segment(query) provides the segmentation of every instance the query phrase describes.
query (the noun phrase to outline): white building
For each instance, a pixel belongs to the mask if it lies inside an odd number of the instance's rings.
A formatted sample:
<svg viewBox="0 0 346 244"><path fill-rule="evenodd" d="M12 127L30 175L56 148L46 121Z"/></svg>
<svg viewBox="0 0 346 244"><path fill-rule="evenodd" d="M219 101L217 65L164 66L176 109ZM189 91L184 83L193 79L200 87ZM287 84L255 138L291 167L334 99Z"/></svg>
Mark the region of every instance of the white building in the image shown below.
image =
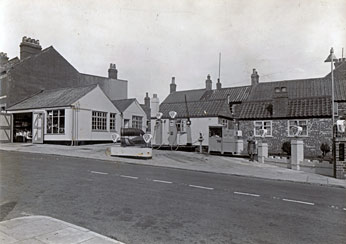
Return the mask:
<svg viewBox="0 0 346 244"><path fill-rule="evenodd" d="M121 122L121 126L124 128L135 128L142 129L145 133L147 130L147 114L139 103L135 98L131 99L113 100L112 102L119 111L120 113Z"/></svg>
<svg viewBox="0 0 346 244"><path fill-rule="evenodd" d="M111 133L120 131L121 123L120 112L113 104L98 85L94 85L85 87L57 89L51 90L45 90L16 104L8 109L9 113L13 114L13 134L14 142L18 142L30 140L34 143L56 143L74 145L86 143L107 142L111 142Z"/></svg>

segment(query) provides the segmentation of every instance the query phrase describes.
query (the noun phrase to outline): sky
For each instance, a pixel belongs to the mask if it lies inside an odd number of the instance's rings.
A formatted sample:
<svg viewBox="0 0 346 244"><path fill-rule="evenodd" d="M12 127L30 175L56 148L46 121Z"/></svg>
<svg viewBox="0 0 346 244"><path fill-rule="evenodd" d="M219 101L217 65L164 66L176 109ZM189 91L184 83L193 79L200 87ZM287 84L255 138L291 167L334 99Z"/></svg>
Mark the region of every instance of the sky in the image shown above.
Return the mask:
<svg viewBox="0 0 346 244"><path fill-rule="evenodd" d="M42 0L0 0L0 51L5 52L12 58L19 55L19 44L24 35L39 40L43 48L52 46L61 54L80 72L103 76L107 76L107 71L110 63L116 63L120 79L128 80L128 97L135 97L142 103L146 92L158 94L161 101L169 94L169 86L172 76L176 77L177 90L205 88L206 76L210 73L214 88L218 77L219 63L219 53L221 53L221 81L223 87L241 86L250 85L252 69L256 68L260 77L260 82L319 77L326 75L330 70L330 64L324 63L332 46L335 50L335 54L339 59L342 55L342 47L346 48L346 0L183 0L179 1L163 0Z"/></svg>

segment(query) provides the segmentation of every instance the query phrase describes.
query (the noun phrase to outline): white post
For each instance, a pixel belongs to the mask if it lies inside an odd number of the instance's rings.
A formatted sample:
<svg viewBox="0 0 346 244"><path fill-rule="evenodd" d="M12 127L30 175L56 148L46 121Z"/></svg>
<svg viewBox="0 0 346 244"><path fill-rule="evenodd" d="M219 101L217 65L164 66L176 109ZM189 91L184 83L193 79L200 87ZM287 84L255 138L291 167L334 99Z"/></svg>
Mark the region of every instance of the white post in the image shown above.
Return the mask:
<svg viewBox="0 0 346 244"><path fill-rule="evenodd" d="M258 160L260 163L264 163L264 159L267 158L268 158L268 144L263 142L259 142L258 145Z"/></svg>
<svg viewBox="0 0 346 244"><path fill-rule="evenodd" d="M291 163L292 169L300 170L300 163L303 162L304 158L304 144L302 140L292 140L291 143Z"/></svg>

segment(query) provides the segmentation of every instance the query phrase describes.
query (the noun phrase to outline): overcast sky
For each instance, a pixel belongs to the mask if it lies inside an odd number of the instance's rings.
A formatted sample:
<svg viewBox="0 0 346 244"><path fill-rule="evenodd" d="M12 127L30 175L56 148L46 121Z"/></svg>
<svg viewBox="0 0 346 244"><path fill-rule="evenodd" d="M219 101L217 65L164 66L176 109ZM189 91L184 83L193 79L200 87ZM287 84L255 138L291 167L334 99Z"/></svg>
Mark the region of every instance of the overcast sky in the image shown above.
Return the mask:
<svg viewBox="0 0 346 244"><path fill-rule="evenodd" d="M204 88L207 74L211 75L214 89L218 74L218 55L222 52L221 73L222 87L249 85L252 69L257 68L261 82L289 79L307 78L323 76L330 71L330 66L323 62L329 53L330 47L334 47L337 58L341 56L342 47L346 47L346 0L340 0L225 0L187 0L183 1L161 0L156 1L146 0L100 0L96 1L82 0L0 0L0 51L6 52L10 58L19 56L19 44L23 35L39 40L43 48L53 45L76 69L83 73L106 76L109 63L116 63L119 73L119 78L129 80L129 97L137 97L141 103L147 90L151 96L157 92L161 101L168 95L171 77L176 76L177 90Z"/></svg>

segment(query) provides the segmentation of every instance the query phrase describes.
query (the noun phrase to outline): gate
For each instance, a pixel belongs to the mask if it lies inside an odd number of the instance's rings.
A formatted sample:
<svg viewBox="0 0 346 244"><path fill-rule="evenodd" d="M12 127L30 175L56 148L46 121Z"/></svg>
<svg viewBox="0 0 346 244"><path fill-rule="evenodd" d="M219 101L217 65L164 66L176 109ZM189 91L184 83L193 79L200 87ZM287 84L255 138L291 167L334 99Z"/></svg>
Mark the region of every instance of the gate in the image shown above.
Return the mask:
<svg viewBox="0 0 346 244"><path fill-rule="evenodd" d="M12 115L10 114L0 113L0 142L3 143L7 143L12 142L13 139L12 134Z"/></svg>
<svg viewBox="0 0 346 244"><path fill-rule="evenodd" d="M33 121L32 142L35 143L43 143L44 129L44 113L42 112L34 112L33 115Z"/></svg>

